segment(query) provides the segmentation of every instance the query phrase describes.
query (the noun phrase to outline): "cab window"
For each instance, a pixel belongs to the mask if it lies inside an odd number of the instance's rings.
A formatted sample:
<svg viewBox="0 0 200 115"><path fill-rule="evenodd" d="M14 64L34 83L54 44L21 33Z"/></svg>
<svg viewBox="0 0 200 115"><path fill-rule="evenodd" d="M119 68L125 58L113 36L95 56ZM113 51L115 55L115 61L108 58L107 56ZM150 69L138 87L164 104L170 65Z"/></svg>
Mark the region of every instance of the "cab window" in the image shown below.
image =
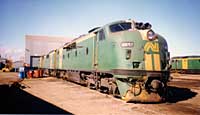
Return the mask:
<svg viewBox="0 0 200 115"><path fill-rule="evenodd" d="M118 23L110 26L110 30L111 32L115 32L124 31L132 28L131 23L129 22L125 22L121 23Z"/></svg>

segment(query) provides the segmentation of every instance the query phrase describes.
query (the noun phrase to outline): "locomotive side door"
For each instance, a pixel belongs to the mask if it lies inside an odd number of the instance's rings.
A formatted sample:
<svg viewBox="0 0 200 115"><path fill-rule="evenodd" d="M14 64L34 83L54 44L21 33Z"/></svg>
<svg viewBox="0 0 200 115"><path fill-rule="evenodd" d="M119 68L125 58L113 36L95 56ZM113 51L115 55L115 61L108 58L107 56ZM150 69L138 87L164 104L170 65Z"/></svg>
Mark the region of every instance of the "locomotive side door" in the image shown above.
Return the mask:
<svg viewBox="0 0 200 115"><path fill-rule="evenodd" d="M94 45L95 43L94 50L94 69L97 69L95 70L99 69L103 68L101 67L102 65L102 60L104 59L102 59L104 55L103 55L105 51L101 50L103 47L105 43L105 34L103 29L102 29L100 30L99 30L97 34L95 39L94 40Z"/></svg>
<svg viewBox="0 0 200 115"><path fill-rule="evenodd" d="M98 49L98 42L97 44L98 40L98 36L97 38L98 34L98 32L94 38L93 43L93 69L96 70L97 70L98 62L98 52L97 47Z"/></svg>

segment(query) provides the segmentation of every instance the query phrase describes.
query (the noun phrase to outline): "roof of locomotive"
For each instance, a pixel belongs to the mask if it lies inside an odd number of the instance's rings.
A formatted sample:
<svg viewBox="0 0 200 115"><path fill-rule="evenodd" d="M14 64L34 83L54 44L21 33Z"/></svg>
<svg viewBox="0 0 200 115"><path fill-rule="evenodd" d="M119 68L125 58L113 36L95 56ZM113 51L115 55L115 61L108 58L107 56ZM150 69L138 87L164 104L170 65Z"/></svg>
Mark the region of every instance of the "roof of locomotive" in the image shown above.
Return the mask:
<svg viewBox="0 0 200 115"><path fill-rule="evenodd" d="M80 35L80 36L74 39L70 42L67 43L62 47L65 48L71 45L72 44L77 43L92 37L96 35L97 32L103 28L104 28L111 25L124 22L131 22L132 21L133 23L133 20L127 19L129 20L121 20L112 22L105 25L101 27L96 27L90 30L89 30L87 34Z"/></svg>
<svg viewBox="0 0 200 115"><path fill-rule="evenodd" d="M171 59L184 58L200 58L200 55L192 55L190 56L180 56L172 57Z"/></svg>

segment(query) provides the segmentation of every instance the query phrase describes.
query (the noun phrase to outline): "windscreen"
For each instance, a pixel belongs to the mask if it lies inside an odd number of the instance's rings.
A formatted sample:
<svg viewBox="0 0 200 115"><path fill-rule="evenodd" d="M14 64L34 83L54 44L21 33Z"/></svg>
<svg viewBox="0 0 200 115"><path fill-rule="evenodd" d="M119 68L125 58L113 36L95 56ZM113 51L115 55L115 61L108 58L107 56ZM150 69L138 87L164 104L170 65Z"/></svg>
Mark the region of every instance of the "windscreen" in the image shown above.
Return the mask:
<svg viewBox="0 0 200 115"><path fill-rule="evenodd" d="M124 31L132 28L131 23L129 22L125 22L121 23L118 23L110 26L110 28L111 32L115 32Z"/></svg>

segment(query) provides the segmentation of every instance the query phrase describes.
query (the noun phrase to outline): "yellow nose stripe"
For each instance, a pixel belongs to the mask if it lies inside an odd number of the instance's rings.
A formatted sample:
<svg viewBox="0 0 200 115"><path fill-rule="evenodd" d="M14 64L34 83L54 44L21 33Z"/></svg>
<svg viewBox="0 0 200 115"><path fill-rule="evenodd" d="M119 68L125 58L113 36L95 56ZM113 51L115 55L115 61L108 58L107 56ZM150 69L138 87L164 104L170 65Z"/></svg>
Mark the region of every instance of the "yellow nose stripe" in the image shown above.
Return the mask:
<svg viewBox="0 0 200 115"><path fill-rule="evenodd" d="M154 58L154 68L156 71L160 71L161 70L160 63L160 55L158 54L153 54Z"/></svg>
<svg viewBox="0 0 200 115"><path fill-rule="evenodd" d="M145 54L145 66L146 70L153 70L152 65L152 55L150 54Z"/></svg>

